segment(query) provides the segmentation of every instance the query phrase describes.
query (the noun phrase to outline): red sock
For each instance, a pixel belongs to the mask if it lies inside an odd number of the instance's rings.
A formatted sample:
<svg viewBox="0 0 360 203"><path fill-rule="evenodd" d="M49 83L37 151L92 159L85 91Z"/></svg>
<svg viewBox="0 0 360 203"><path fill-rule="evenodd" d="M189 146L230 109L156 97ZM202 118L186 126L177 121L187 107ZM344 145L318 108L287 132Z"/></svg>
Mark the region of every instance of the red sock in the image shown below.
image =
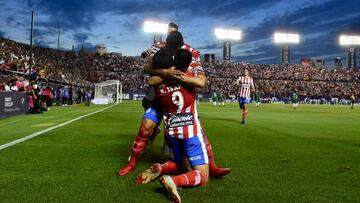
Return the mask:
<svg viewBox="0 0 360 203"><path fill-rule="evenodd" d="M242 114L243 120L245 120L247 116L247 109L245 109Z"/></svg>
<svg viewBox="0 0 360 203"><path fill-rule="evenodd" d="M141 125L137 136L133 143L132 147L131 156L129 162L130 165L135 166L136 166L137 161L141 154L141 153L145 148L148 141L149 137L151 134L151 132L147 134L143 126Z"/></svg>
<svg viewBox="0 0 360 203"><path fill-rule="evenodd" d="M209 169L211 174L211 171L213 171L217 168L217 164L216 166L213 156L212 146L211 145L207 138L207 137L204 131L203 132L204 143L205 143L208 156L209 162Z"/></svg>
<svg viewBox="0 0 360 203"><path fill-rule="evenodd" d="M201 172L202 171L197 170L193 170L188 172L187 173L176 176L173 176L172 178L174 182L177 187L191 187L199 185L203 186L204 185L205 185L207 180L206 179Z"/></svg>
<svg viewBox="0 0 360 203"><path fill-rule="evenodd" d="M178 169L177 164L176 166L175 162L171 161L167 161L167 162L161 165L161 170L160 175L175 173Z"/></svg>

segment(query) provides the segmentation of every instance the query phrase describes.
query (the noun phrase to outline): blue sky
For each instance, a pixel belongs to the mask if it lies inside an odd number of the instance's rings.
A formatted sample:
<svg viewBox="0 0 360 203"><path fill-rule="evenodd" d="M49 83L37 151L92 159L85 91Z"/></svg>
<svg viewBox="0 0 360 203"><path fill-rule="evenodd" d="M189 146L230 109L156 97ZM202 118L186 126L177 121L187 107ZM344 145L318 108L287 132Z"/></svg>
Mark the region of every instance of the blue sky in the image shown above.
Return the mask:
<svg viewBox="0 0 360 203"><path fill-rule="evenodd" d="M29 43L30 17L32 9L36 15L34 44L56 48L57 42L57 32L59 25L61 29L61 48L70 50L73 44L77 47L84 46L92 47L98 43L105 43L110 51L132 56L138 55L145 49L151 45L152 36L142 31L143 20L150 19L166 22L174 21L178 23L187 43L200 50L202 54L214 52L219 60L222 53L222 43L214 37L213 32L214 27L233 28L240 28L243 32L243 39L238 42L234 42L232 48L232 56L235 61L246 61L256 63L279 63L280 48L272 43L272 34L276 31L282 31L297 32L301 34L301 43L291 47L291 58L292 62L298 62L301 57L321 57L327 61L327 65L332 66L335 56L342 56L345 64L347 48L338 46L338 36L343 33L360 33L360 1L350 0L298 0L294 1L250 0L199 0L195 1L189 0L174 1L168 0L87 0L14 0L10 1L0 0L0 35L21 42Z"/></svg>

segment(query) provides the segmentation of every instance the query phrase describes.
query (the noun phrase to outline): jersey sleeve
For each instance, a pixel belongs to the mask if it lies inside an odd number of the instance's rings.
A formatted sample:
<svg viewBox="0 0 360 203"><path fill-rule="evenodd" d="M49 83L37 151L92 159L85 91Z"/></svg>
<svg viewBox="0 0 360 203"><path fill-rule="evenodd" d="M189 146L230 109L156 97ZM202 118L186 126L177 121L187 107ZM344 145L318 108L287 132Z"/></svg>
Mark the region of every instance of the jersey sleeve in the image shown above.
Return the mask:
<svg viewBox="0 0 360 203"><path fill-rule="evenodd" d="M144 97L147 99L151 101L154 101L156 96L154 87L150 87L148 92L146 96Z"/></svg>
<svg viewBox="0 0 360 203"><path fill-rule="evenodd" d="M165 47L165 44L161 42L153 44L148 50L147 48L146 52L147 54L152 57L154 54L162 48Z"/></svg>
<svg viewBox="0 0 360 203"><path fill-rule="evenodd" d="M204 76L205 78L205 72L200 62L194 61L192 61L190 65L190 68L192 73L194 77L200 76Z"/></svg>

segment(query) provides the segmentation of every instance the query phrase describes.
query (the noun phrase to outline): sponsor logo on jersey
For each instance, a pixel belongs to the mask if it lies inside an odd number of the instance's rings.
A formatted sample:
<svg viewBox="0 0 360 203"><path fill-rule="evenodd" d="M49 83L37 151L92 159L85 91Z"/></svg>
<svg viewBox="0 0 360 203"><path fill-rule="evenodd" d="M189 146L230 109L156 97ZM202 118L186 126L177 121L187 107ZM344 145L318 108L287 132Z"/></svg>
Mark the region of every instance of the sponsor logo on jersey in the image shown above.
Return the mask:
<svg viewBox="0 0 360 203"><path fill-rule="evenodd" d="M168 124L169 128L173 128L178 127L192 125L194 124L194 117L192 113L181 113L179 114L172 115L169 117Z"/></svg>

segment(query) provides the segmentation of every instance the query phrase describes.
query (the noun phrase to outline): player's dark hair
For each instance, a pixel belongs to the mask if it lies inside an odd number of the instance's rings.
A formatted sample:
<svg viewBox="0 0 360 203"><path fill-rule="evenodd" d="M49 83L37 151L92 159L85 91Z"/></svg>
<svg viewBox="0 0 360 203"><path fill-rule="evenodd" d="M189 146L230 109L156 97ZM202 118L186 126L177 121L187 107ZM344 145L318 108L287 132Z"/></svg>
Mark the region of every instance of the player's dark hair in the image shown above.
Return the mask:
<svg viewBox="0 0 360 203"><path fill-rule="evenodd" d="M172 31L174 32L170 32L166 39L166 49L167 47L170 51L174 52L178 49L184 44L183 39L183 37L181 33L177 31Z"/></svg>
<svg viewBox="0 0 360 203"><path fill-rule="evenodd" d="M176 23L172 22L171 21L168 25L168 27L175 28L177 31L179 29L178 25Z"/></svg>
<svg viewBox="0 0 360 203"><path fill-rule="evenodd" d="M183 71L186 71L190 64L192 60L192 56L191 52L185 49L181 49L177 50L174 57L174 61L176 69Z"/></svg>
<svg viewBox="0 0 360 203"><path fill-rule="evenodd" d="M153 57L153 61L152 66L153 69L167 69L173 66L174 66L174 61L172 57L172 53L169 49L165 48L163 48L158 51L158 53L157 51Z"/></svg>

